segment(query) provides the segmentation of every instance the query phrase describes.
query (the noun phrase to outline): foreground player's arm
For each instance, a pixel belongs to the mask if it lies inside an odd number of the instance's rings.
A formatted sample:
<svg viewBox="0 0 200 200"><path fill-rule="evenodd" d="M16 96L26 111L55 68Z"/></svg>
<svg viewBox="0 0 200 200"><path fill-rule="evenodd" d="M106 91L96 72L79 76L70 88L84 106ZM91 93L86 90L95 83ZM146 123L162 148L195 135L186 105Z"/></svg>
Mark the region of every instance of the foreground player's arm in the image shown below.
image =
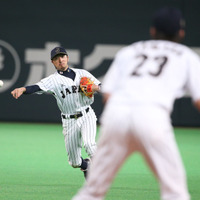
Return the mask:
<svg viewBox="0 0 200 200"><path fill-rule="evenodd" d="M31 94L41 90L39 86L37 85L32 85L30 86L22 87L14 89L11 93L14 98L17 99L23 94Z"/></svg>
<svg viewBox="0 0 200 200"><path fill-rule="evenodd" d="M112 95L109 93L104 93L103 96L103 103L106 104L106 103L110 97Z"/></svg>
<svg viewBox="0 0 200 200"><path fill-rule="evenodd" d="M200 111L200 99L196 101L195 102L194 104L198 110Z"/></svg>

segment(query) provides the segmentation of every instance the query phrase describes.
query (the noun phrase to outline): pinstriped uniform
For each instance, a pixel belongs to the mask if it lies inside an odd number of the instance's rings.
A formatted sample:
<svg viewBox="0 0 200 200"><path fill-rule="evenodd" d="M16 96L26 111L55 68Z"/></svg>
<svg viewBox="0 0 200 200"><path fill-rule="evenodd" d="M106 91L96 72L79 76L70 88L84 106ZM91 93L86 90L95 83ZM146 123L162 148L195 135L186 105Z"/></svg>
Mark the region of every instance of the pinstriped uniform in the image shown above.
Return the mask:
<svg viewBox="0 0 200 200"><path fill-rule="evenodd" d="M65 115L65 118L62 118L63 129L63 133L65 141L66 150L68 154L69 164L75 167L79 167L81 164L81 155L82 141L87 154L90 158L94 155L96 148L96 144L95 140L96 134L96 123L97 119L95 114L93 110L90 105L94 102L94 97L90 98L86 97L81 91L79 86L81 77L85 76L90 78L95 83L93 84L99 85L100 83L92 74L83 69L77 69L71 68L76 74L74 81L70 78L66 77L61 74L63 72L56 72L48 77L45 78L36 84L43 90L37 93L42 93L44 92L52 94L56 98L58 106L61 112L61 116ZM79 113L77 112L82 112L83 116L78 118L70 118L70 116ZM86 112L86 108L90 108L88 112Z"/></svg>

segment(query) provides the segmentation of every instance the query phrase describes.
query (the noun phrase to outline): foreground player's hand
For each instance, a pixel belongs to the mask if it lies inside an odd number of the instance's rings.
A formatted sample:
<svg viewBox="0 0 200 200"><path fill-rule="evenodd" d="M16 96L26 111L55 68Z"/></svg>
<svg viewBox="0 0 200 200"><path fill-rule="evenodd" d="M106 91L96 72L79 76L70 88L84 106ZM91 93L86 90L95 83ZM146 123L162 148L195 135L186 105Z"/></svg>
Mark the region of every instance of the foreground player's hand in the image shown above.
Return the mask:
<svg viewBox="0 0 200 200"><path fill-rule="evenodd" d="M15 99L18 99L26 90L26 88L24 87L20 87L22 88L17 88L12 91L11 94Z"/></svg>

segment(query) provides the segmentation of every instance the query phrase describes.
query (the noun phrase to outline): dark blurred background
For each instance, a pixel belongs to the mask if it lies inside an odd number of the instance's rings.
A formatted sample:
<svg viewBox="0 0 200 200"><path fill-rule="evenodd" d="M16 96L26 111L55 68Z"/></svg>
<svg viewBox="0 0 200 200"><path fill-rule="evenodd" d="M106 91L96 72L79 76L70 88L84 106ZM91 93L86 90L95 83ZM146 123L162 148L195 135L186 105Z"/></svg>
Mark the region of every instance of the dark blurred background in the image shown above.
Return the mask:
<svg viewBox="0 0 200 200"><path fill-rule="evenodd" d="M60 116L60 112L57 107L55 99L49 95L23 95L20 99L16 100L9 94L14 88L32 84L54 72L54 68L50 61L50 52L53 47L61 45L66 48L69 54L70 64L71 67L84 68L101 80L111 63L117 51L122 47L137 41L149 39L149 30L152 13L161 6L173 6L179 8L183 13L186 23L186 37L183 43L194 49L198 54L200 51L200 1L196 0L135 0L94 0L75 0L71 1L65 0L20 0L16 1L10 0L0 0L1 4L0 9L0 78L5 84L0 90L0 121L33 122L47 122L54 123L61 122ZM190 98L185 97L175 102L172 120L174 126L200 126L200 115L193 106ZM93 105L92 105L98 117L100 117L103 107L101 95L97 94Z"/></svg>

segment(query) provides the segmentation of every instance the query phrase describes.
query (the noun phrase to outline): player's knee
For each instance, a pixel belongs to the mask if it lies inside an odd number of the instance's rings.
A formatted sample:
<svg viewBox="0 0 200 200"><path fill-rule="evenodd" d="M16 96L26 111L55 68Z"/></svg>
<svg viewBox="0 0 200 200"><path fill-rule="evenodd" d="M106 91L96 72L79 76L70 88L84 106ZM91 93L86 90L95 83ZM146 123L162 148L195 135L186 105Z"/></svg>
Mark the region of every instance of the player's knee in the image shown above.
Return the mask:
<svg viewBox="0 0 200 200"><path fill-rule="evenodd" d="M153 146L157 146L163 143L163 140L164 142L166 138L164 137L162 136L164 135L159 134L161 135L157 134L159 135L154 135L149 138L149 140L152 145Z"/></svg>
<svg viewBox="0 0 200 200"><path fill-rule="evenodd" d="M89 156L90 157L91 157L95 154L96 150L96 143L94 144L88 144L90 143L84 145L84 147L86 152Z"/></svg>

